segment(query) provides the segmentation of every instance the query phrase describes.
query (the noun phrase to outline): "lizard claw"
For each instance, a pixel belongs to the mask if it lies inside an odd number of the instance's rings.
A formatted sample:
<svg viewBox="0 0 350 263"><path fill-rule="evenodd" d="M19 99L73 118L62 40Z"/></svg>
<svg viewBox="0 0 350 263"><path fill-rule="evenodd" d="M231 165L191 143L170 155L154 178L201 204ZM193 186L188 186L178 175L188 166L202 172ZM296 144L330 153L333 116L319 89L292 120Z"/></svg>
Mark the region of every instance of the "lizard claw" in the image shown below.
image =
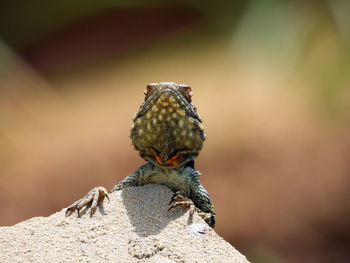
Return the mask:
<svg viewBox="0 0 350 263"><path fill-rule="evenodd" d="M169 203L170 206L168 210L169 211L174 208L179 207L186 207L190 209L190 214L188 220L188 224L191 224L193 221L193 215L197 208L195 206L192 200L186 197L185 196L181 191L176 191L178 192L175 192L171 199Z"/></svg>
<svg viewBox="0 0 350 263"><path fill-rule="evenodd" d="M215 215L214 215L210 213L206 213L202 211L194 205L193 201L185 196L181 191L177 191L172 197L169 203L170 206L168 210L169 211L174 208L179 207L185 207L189 208L190 212L188 220L188 224L192 224L193 222L193 216L195 212L210 226L213 227L215 224Z"/></svg>
<svg viewBox="0 0 350 263"><path fill-rule="evenodd" d="M180 191L178 191L174 193L169 203L169 205L174 202L176 201L183 200L181 201L186 200L189 198L185 198L184 194Z"/></svg>
<svg viewBox="0 0 350 263"><path fill-rule="evenodd" d="M186 200L184 201L176 201L169 207L168 211L169 211L174 208L177 207L185 207L190 208L195 205L193 203L191 200Z"/></svg>
<svg viewBox="0 0 350 263"><path fill-rule="evenodd" d="M67 216L71 214L75 211L77 211L78 217L81 217L80 210L85 206L89 206L87 205L91 204L90 211L90 217L92 217L96 210L98 205L99 201L104 199L105 197L110 201L108 194L108 191L103 187L95 187L90 191L82 198L79 200L75 202L66 209L66 213L64 214Z"/></svg>
<svg viewBox="0 0 350 263"><path fill-rule="evenodd" d="M178 192L175 192L171 199L169 203L170 206L168 210L169 211L174 208L177 207L181 206L182 207L190 207L193 205L194 207L193 201L185 196L181 191L176 191Z"/></svg>

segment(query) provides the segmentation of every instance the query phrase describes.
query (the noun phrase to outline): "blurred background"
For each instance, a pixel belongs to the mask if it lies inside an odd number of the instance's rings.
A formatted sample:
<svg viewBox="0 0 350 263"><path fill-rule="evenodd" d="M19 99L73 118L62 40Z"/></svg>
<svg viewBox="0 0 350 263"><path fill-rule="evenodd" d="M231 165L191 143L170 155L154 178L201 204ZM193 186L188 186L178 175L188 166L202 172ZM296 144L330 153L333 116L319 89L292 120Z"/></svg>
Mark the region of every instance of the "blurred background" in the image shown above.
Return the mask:
<svg viewBox="0 0 350 263"><path fill-rule="evenodd" d="M350 159L350 2L345 0L281 1L276 0L196 1L146 1L104 0L48 1L38 0L14 1L2 0L0 7L0 225L12 225L34 216L46 216L67 206L81 197L94 186L102 185L110 189L144 162L134 150L128 137L133 115L143 100L143 91L147 82L172 81L191 85L194 94L193 101L202 116L208 137L196 166L202 173L201 181L212 196L217 212L217 232L254 262L348 262L350 255Z"/></svg>

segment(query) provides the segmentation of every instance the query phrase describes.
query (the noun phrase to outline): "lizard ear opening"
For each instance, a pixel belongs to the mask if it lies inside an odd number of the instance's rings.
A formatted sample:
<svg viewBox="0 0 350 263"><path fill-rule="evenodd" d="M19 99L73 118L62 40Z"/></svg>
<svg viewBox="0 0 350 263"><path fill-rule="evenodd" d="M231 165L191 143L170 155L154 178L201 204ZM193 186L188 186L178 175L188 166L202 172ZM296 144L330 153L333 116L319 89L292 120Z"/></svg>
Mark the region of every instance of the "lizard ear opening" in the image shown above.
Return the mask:
<svg viewBox="0 0 350 263"><path fill-rule="evenodd" d="M193 94L191 91L191 87L187 85L183 84L178 85L179 89L180 87L181 92L187 100L189 102L191 102L192 101L191 96L192 98Z"/></svg>
<svg viewBox="0 0 350 263"><path fill-rule="evenodd" d="M147 99L153 92L158 85L157 83L151 83L146 86L146 90L144 92L145 96L145 99Z"/></svg>

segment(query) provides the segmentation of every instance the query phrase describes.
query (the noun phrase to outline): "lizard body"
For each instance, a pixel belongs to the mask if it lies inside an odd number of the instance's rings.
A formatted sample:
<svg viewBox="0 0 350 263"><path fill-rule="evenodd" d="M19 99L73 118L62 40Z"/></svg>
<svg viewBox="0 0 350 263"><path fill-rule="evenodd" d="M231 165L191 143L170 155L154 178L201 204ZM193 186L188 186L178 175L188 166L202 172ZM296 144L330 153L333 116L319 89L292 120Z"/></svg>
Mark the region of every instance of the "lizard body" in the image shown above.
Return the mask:
<svg viewBox="0 0 350 263"><path fill-rule="evenodd" d="M133 120L133 124L130 137L135 148L147 163L138 169L115 186L112 191L116 191L128 187L155 183L162 184L168 187L175 193L172 199L170 209L177 206L189 206L194 205L204 219L213 228L215 224L215 211L208 193L200 183L199 178L200 173L194 168L194 161L202 148L205 137L201 119L191 101L191 88L186 85L169 82L162 82L148 84L145 93L145 100L141 105ZM67 208L67 214L76 210L79 211L84 206L91 203L91 214L95 212L99 199L108 196L104 187L96 187L84 197Z"/></svg>

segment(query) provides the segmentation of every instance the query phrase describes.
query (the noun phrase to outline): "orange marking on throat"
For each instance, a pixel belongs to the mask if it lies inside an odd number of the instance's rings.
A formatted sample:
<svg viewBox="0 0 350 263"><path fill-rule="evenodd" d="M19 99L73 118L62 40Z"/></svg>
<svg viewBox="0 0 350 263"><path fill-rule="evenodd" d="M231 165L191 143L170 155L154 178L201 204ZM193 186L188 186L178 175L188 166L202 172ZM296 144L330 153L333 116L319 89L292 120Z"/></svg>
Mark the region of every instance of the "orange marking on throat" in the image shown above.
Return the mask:
<svg viewBox="0 0 350 263"><path fill-rule="evenodd" d="M174 167L178 165L178 164L183 158L184 157L183 154L176 154L176 155L170 158L164 162L161 159L159 155L155 155L155 158L157 162L161 165L165 165L164 164L170 165Z"/></svg>
<svg viewBox="0 0 350 263"><path fill-rule="evenodd" d="M161 159L159 155L155 155L155 157L156 161L160 164L162 164L162 163Z"/></svg>

